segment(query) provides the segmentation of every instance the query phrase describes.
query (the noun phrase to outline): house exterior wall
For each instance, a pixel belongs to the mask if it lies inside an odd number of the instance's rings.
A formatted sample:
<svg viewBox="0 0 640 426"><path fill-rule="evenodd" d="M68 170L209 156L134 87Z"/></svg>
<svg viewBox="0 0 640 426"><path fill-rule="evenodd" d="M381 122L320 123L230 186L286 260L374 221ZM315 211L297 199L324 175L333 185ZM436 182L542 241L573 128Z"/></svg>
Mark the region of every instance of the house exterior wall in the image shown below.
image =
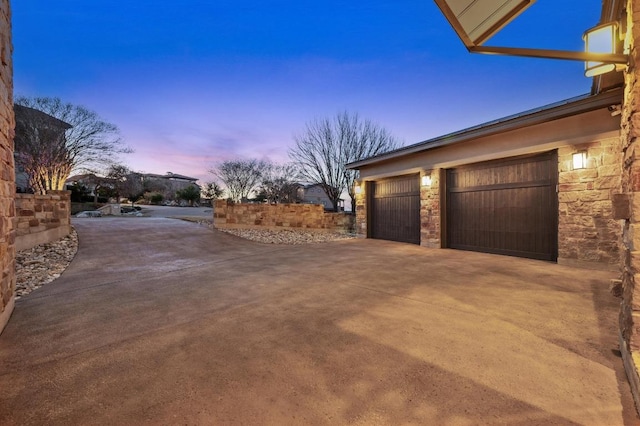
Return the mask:
<svg viewBox="0 0 640 426"><path fill-rule="evenodd" d="M640 58L637 42L640 38L640 0L627 0L627 31L624 48L629 51L632 57L630 63L635 65L630 66L625 73L625 85L621 129L621 157L622 177L620 204L617 208L618 217L624 220L621 243L622 300L619 322L620 332L620 348L625 368L636 404L636 409L640 411L640 288L636 285L640 280L640 202L640 72L638 66Z"/></svg>
<svg viewBox="0 0 640 426"><path fill-rule="evenodd" d="M16 222L16 230L15 247L17 251L28 249L37 245L58 240L68 235L71 231L70 219L71 215L70 191L49 191L46 195L22 194L15 194Z"/></svg>
<svg viewBox="0 0 640 426"><path fill-rule="evenodd" d="M609 138L586 144L567 146L558 149L559 186L558 191L559 210L558 237L558 263L584 267L596 266L602 269L618 270L620 259L619 241L622 233L621 221L613 219L611 198L613 194L619 192L621 183L620 138ZM587 168L580 170L572 170L572 154L579 151L586 151L588 160Z"/></svg>
<svg viewBox="0 0 640 426"><path fill-rule="evenodd" d="M448 168L514 156L538 153L553 150L558 150L558 202L558 263L596 269L617 270L620 260L619 239L621 235L621 222L613 218L611 199L620 189L620 143L619 116L613 118L606 108L538 125L417 153L360 169L361 188L367 188L366 182L397 175L418 172L431 177L431 186L421 186L420 196L421 246L433 248L442 247L443 207L445 186L442 177ZM366 194L360 193L358 200L356 233L363 237L367 235ZM588 164L585 170L572 170L572 153L587 150Z"/></svg>
<svg viewBox="0 0 640 426"><path fill-rule="evenodd" d="M576 116L572 116L533 126L475 139L418 153L360 168L360 180L371 180L441 168L450 168L465 164L469 164L515 156L545 152L565 146L579 145L620 135L620 116L612 117L608 109L604 108Z"/></svg>
<svg viewBox="0 0 640 426"><path fill-rule="evenodd" d="M288 228L311 229L338 230L351 231L354 226L354 217L350 214L325 212L323 205L313 204L244 204L229 202L225 200L216 200L214 210L214 227L219 228Z"/></svg>
<svg viewBox="0 0 640 426"><path fill-rule="evenodd" d="M1 333L13 310L15 302L15 207L14 203L15 185L15 176L13 150L14 129L15 125L13 107L13 77L10 4L8 0L0 0L0 331Z"/></svg>
<svg viewBox="0 0 640 426"><path fill-rule="evenodd" d="M309 203L322 205L326 209L333 209L333 204L324 191L321 186L317 185L313 185L308 187L303 188L303 192L302 199L304 203Z"/></svg>

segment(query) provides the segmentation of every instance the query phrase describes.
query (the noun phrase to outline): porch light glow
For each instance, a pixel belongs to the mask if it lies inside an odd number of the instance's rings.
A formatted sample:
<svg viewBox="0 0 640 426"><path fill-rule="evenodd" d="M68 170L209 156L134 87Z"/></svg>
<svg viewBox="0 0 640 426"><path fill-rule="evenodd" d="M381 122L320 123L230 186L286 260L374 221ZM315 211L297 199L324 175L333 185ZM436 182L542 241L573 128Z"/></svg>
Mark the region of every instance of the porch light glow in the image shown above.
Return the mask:
<svg viewBox="0 0 640 426"><path fill-rule="evenodd" d="M594 27L586 31L583 36L585 44L585 51L588 53L597 53L614 54L616 47L618 23L612 22ZM612 63L605 63L601 62L587 61L585 64L585 77L592 77L616 70L616 65Z"/></svg>
<svg viewBox="0 0 640 426"><path fill-rule="evenodd" d="M356 184L354 190L355 190L355 194L359 195L360 194L362 193L362 188L360 184Z"/></svg>
<svg viewBox="0 0 640 426"><path fill-rule="evenodd" d="M429 175L423 175L421 179L421 185L424 186L431 186L432 182L431 176Z"/></svg>
<svg viewBox="0 0 640 426"><path fill-rule="evenodd" d="M573 154L572 157L573 169L575 170L582 169L586 168L587 160L587 154L585 151L581 151Z"/></svg>

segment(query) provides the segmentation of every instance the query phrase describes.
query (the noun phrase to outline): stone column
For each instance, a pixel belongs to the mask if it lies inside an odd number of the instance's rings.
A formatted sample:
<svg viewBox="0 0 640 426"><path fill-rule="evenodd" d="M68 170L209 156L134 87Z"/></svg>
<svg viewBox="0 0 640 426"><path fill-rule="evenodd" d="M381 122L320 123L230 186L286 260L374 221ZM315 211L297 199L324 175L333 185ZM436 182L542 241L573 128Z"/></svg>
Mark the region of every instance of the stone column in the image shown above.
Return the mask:
<svg viewBox="0 0 640 426"><path fill-rule="evenodd" d="M431 248L441 248L442 244L441 237L441 210L440 205L441 201L440 192L440 181L441 169L435 169L421 172L420 177L421 182L420 193L420 211L421 233L421 246ZM431 182L427 185L422 185L422 180L424 176L428 176Z"/></svg>
<svg viewBox="0 0 640 426"><path fill-rule="evenodd" d="M359 186L359 190L357 190L355 195L356 207L355 232L358 237L365 238L367 237L367 194L366 194L369 184L363 181L358 181L356 184Z"/></svg>
<svg viewBox="0 0 640 426"><path fill-rule="evenodd" d="M635 284L640 283L640 124L640 71L638 67L640 60L640 0L627 0L627 32L624 46L630 53L631 58L629 67L625 74L625 89L621 122L622 174L622 195L614 198L614 208L617 218L625 219L622 238L621 261L623 296L620 315L620 348L637 407L640 407L640 377L637 370L640 365L640 288Z"/></svg>
<svg viewBox="0 0 640 426"><path fill-rule="evenodd" d="M15 300L15 208L14 199L15 189L15 176L13 150L14 125L13 102L13 73L12 60L11 17L9 0L0 0L0 333L6 324L13 309Z"/></svg>

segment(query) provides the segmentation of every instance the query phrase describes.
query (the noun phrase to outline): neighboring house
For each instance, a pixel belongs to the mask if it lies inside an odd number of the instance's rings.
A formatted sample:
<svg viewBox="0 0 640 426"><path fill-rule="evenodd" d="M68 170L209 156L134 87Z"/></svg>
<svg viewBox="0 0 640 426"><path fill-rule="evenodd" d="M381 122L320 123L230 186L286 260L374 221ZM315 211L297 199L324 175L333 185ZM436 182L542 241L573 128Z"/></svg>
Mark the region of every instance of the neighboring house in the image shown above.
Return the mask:
<svg viewBox="0 0 640 426"><path fill-rule="evenodd" d="M326 210L333 210L333 205L330 199L325 192L323 188L320 184L311 184L309 185L300 185L297 191L298 191L297 197L304 203L315 204L322 204ZM338 210L340 211L344 211L344 199L339 199Z"/></svg>
<svg viewBox="0 0 640 426"><path fill-rule="evenodd" d="M16 193L34 192L30 187L28 174L23 166L24 162L32 161L33 157L46 152L46 150L34 147L34 144L65 137L65 132L73 126L39 110L15 104L13 105L16 125L15 130L15 149L13 154L15 162L15 173Z"/></svg>
<svg viewBox="0 0 640 426"><path fill-rule="evenodd" d="M165 199L174 199L176 192L190 186L195 186L200 190L200 186L196 184L197 178L195 178L170 172L168 172L164 175L148 173L142 173L141 176L145 186L147 188L153 192L157 192L163 195Z"/></svg>
<svg viewBox="0 0 640 426"><path fill-rule="evenodd" d="M17 193L24 193L33 192L30 188L29 181L29 176L21 165L15 160L15 184ZM14 161L17 154L14 151Z"/></svg>
<svg viewBox="0 0 640 426"><path fill-rule="evenodd" d="M612 194L620 191L621 179L620 114L623 92L621 88L603 90L599 79L593 89L602 93L578 97L501 119L352 163L347 166L360 172L357 200L357 227L360 234L368 237L413 243L429 247L469 250L549 260L565 264L616 270L620 263L619 242L621 235L621 223L612 217Z"/></svg>
<svg viewBox="0 0 640 426"><path fill-rule="evenodd" d="M113 188L113 184L109 182L109 178L103 177L99 177L91 173L86 174L74 175L68 178L65 182L65 189L70 190L75 185L81 185L85 187L87 191L87 195L94 196L96 195L96 189L102 186L108 185Z"/></svg>

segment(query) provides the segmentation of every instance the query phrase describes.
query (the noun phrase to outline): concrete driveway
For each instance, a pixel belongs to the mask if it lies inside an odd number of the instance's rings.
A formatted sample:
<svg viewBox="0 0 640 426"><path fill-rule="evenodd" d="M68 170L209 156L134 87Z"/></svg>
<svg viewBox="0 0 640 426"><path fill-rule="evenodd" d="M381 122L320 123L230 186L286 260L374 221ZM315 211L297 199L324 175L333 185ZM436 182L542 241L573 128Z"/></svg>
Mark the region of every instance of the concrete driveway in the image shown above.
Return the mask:
<svg viewBox="0 0 640 426"><path fill-rule="evenodd" d="M173 206L151 205L141 205L141 212L147 217L184 217L203 218L212 219L213 215L213 207L183 207Z"/></svg>
<svg viewBox="0 0 640 426"><path fill-rule="evenodd" d="M271 246L248 242L192 223L162 218L106 218L74 220L81 244L75 260L61 278L18 301L12 318L0 339L0 425L27 424L396 424L463 425L488 424L636 424L637 420L617 349L616 319L619 300L607 293L611 274L569 268L543 262L451 250L431 250L412 245L372 240L351 240L308 246Z"/></svg>

